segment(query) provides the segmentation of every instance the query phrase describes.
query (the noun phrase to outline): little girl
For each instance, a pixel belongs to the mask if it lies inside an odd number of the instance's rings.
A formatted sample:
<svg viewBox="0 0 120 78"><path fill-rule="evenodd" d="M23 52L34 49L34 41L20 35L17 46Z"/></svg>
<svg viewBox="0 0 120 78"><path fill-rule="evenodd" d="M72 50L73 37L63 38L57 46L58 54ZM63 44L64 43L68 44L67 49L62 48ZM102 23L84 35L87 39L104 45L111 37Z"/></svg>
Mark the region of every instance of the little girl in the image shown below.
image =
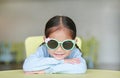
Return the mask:
<svg viewBox="0 0 120 78"><path fill-rule="evenodd" d="M87 68L85 60L81 57L82 53L81 53L79 48L77 46L76 41L78 41L74 38L76 38L76 28L75 24L72 20L72 19L66 16L54 16L54 17L50 19L47 23L45 28L45 32L44 43L38 47L38 48L35 53L30 56L24 60L23 69L25 73L30 74L35 74L52 73L70 73L70 74L85 73L87 69Z"/></svg>

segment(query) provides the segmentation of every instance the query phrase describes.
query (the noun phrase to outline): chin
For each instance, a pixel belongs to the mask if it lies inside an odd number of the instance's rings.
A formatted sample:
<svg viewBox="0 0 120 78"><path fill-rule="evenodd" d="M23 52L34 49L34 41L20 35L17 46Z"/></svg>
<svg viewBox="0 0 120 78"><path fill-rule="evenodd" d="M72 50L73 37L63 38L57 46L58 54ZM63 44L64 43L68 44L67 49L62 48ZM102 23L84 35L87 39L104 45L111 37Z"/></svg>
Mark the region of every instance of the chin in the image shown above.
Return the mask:
<svg viewBox="0 0 120 78"><path fill-rule="evenodd" d="M58 60L63 60L65 58L59 58L53 57Z"/></svg>
<svg viewBox="0 0 120 78"><path fill-rule="evenodd" d="M65 55L53 55L54 58L58 60L63 60L65 57Z"/></svg>

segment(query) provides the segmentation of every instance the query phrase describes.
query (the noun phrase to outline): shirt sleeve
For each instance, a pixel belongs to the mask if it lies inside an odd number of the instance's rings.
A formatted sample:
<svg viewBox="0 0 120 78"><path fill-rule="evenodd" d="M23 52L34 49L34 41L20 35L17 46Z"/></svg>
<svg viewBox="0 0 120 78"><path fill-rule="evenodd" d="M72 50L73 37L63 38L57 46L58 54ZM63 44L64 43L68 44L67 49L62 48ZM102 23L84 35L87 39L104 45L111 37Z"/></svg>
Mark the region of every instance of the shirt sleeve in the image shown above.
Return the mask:
<svg viewBox="0 0 120 78"><path fill-rule="evenodd" d="M76 49L76 50L73 51L69 58L79 58L80 60L80 64L73 64L65 63L59 64L55 66L52 66L50 69L46 70L46 73L68 73L72 74L79 73L85 73L87 69L86 63L84 59L81 57L82 53L80 53L80 51Z"/></svg>
<svg viewBox="0 0 120 78"><path fill-rule="evenodd" d="M45 69L46 73L58 73L71 74L84 73L86 72L86 67L83 63L79 64L74 64L64 63L66 64L61 64L54 66L53 66L50 68L46 70Z"/></svg>
<svg viewBox="0 0 120 78"><path fill-rule="evenodd" d="M44 52L44 51L41 46L40 48L38 48L37 52L34 54L33 54L27 58L25 60L23 66L23 70L26 71L33 71L44 70L48 69L52 66L63 63L63 60L57 60L51 57L45 57L46 55Z"/></svg>

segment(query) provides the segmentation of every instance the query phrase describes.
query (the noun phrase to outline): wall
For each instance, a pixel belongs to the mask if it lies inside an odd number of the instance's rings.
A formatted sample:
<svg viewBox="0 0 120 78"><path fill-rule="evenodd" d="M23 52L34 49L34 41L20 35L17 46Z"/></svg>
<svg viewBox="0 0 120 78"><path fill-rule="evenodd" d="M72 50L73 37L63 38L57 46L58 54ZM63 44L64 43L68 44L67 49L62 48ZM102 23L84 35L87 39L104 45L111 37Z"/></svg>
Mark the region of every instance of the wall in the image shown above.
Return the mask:
<svg viewBox="0 0 120 78"><path fill-rule="evenodd" d="M28 36L37 35L44 35L44 26L48 19L55 15L66 15L70 17L75 21L78 31L77 30L78 36L82 36L86 38L88 38L91 36L95 36L96 38L99 42L98 61L100 68L102 68L102 65L110 65L114 67L114 69L118 69L120 65L119 56L120 58L120 37L119 33L120 25L119 21L120 19L120 1L118 0L90 0L92 1L86 0L62 0L58 1L54 0L46 0L24 1L22 0L21 2L20 0L14 1L4 0L0 2L0 41L24 41Z"/></svg>

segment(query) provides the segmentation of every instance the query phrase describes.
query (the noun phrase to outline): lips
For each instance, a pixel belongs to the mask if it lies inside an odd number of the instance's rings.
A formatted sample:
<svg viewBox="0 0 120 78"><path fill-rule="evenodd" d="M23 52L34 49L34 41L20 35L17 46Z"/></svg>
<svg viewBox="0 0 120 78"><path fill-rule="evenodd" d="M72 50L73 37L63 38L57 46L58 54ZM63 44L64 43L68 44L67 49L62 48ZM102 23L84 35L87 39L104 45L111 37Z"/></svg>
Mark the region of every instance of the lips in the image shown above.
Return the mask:
<svg viewBox="0 0 120 78"><path fill-rule="evenodd" d="M62 53L63 54L59 53L61 54L57 53L54 53L54 56L58 59L63 59L64 58L64 54Z"/></svg>
<svg viewBox="0 0 120 78"><path fill-rule="evenodd" d="M65 54L62 54L54 53L54 55L61 56Z"/></svg>

